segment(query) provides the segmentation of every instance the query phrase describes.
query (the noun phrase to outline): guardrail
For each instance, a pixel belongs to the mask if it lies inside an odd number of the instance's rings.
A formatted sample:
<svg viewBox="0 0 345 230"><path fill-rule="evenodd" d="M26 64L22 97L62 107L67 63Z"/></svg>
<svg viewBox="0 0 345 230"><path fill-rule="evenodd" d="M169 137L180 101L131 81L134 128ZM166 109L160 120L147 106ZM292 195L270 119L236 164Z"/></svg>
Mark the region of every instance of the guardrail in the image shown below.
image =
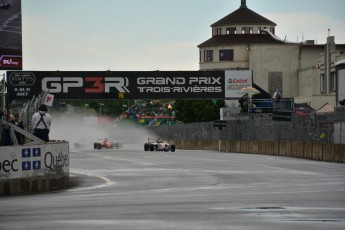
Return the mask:
<svg viewBox="0 0 345 230"><path fill-rule="evenodd" d="M292 141L235 141L229 140L225 141L219 140L206 141L188 140L169 140L176 145L176 149L199 150L209 150L225 152L238 153L256 154L289 157L322 161L342 163L345 163L345 144L340 144L318 143L314 142Z"/></svg>

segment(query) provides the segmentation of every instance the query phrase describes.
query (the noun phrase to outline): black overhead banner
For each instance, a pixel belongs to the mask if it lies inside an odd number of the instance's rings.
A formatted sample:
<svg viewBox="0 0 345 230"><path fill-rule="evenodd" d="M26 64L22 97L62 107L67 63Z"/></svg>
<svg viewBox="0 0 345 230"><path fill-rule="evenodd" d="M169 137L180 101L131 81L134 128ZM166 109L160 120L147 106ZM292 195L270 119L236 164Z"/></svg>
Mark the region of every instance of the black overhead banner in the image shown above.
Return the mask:
<svg viewBox="0 0 345 230"><path fill-rule="evenodd" d="M18 99L30 99L34 96L38 95L43 91L47 91L51 94L53 94L55 99L156 99L204 99L225 98L226 85L225 82L225 71L114 71L87 71L83 72L77 71L7 71L7 94L10 101Z"/></svg>

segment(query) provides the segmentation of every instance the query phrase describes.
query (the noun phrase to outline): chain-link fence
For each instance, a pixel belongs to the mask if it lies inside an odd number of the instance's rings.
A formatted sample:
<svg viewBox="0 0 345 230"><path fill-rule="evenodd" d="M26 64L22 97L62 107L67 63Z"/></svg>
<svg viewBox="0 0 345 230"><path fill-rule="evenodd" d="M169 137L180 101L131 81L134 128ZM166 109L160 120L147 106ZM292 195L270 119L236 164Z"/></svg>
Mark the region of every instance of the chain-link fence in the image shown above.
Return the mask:
<svg viewBox="0 0 345 230"><path fill-rule="evenodd" d="M241 140L245 141L252 140L273 140L277 141L286 140L293 140L319 142L330 143L339 143L339 134L340 136L340 143L344 143L345 135L345 113L341 115L337 114L302 116L295 117L290 121L275 121L269 116L257 118L239 119L226 121L226 128L220 129L215 127L213 122L182 124L172 126L150 127L149 129L161 137L172 140Z"/></svg>

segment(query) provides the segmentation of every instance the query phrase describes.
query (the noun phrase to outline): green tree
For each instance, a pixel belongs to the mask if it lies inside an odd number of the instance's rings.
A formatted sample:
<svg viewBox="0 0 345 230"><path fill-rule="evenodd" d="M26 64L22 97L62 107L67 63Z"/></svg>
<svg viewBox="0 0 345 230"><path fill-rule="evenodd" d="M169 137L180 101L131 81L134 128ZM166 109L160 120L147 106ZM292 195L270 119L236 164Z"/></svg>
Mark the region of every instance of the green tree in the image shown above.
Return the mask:
<svg viewBox="0 0 345 230"><path fill-rule="evenodd" d="M183 122L183 123L206 122L211 121L219 119L219 108L220 108L218 103L216 104L209 100L181 100L175 102L176 118L177 120Z"/></svg>
<svg viewBox="0 0 345 230"><path fill-rule="evenodd" d="M115 116L119 116L123 111L128 109L128 104L130 105L134 102L125 100L124 101L120 100L69 100L65 102L67 103L77 107L83 107L87 104L89 109L93 109L95 111L99 114L101 108L102 115ZM125 105L125 107L122 106Z"/></svg>

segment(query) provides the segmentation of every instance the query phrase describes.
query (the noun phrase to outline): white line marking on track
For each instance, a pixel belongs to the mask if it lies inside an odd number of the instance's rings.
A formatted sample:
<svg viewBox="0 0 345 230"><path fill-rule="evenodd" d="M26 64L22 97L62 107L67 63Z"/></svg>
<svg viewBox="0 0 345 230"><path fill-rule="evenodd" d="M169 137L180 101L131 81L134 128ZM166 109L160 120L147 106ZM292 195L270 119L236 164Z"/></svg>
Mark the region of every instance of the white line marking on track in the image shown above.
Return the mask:
<svg viewBox="0 0 345 230"><path fill-rule="evenodd" d="M103 176L93 176L101 179L105 182L102 184L98 185L89 187L85 187L73 189L68 190L69 192L82 191L87 190L91 190L99 188L107 187L113 185L114 183L114 182L107 178ZM89 174L88 176L90 176Z"/></svg>

